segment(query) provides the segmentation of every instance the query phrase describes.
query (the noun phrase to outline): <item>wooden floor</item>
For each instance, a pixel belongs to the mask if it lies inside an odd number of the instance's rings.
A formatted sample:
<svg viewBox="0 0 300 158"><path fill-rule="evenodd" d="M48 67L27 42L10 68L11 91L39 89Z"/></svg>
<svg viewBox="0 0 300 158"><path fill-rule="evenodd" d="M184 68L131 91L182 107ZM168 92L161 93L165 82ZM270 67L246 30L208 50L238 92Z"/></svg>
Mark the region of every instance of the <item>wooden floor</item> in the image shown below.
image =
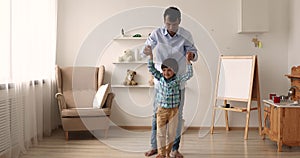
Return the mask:
<svg viewBox="0 0 300 158"><path fill-rule="evenodd" d="M45 138L36 145L30 148L28 152L20 157L23 158L144 158L144 151L149 148L149 141L150 135L149 131L140 131L120 132L120 130L110 129L108 138L99 140L88 133L70 133L70 141L65 141L63 131L61 130L54 131L53 136ZM258 158L270 158L279 157L298 158L300 154L300 147L291 147L283 146L283 152L277 152L277 147L276 143L271 141L268 139L262 140L257 130L250 130L248 140L243 140L244 130L234 130L227 132L224 130L215 130L215 132L212 136L207 130L188 130L183 134L180 151L184 154L185 158L208 158L206 157L215 158L243 158L241 157L249 158L253 157Z"/></svg>

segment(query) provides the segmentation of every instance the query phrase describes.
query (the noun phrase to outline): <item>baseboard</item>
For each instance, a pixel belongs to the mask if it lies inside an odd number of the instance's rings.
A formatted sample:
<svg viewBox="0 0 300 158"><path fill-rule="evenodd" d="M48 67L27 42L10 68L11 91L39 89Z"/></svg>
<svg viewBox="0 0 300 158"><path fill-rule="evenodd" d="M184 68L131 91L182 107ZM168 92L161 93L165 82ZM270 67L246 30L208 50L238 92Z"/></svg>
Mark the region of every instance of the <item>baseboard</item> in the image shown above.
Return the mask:
<svg viewBox="0 0 300 158"><path fill-rule="evenodd" d="M122 128L128 130L151 130L151 126L119 126L117 127ZM186 130L210 130L210 127L204 127L194 126L190 126L189 128L188 126ZM233 130L243 130L246 128L244 127L231 127L228 129ZM225 127L214 127L214 130L225 130ZM258 127L249 127L248 130L258 130ZM111 126L110 126L110 127L114 128Z"/></svg>

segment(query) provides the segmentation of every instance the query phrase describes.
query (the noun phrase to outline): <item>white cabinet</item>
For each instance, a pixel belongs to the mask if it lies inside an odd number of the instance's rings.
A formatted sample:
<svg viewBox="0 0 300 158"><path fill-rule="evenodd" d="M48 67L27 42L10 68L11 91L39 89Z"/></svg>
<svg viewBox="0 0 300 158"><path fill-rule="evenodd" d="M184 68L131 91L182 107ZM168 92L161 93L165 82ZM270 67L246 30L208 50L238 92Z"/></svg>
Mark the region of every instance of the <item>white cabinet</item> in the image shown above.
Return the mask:
<svg viewBox="0 0 300 158"><path fill-rule="evenodd" d="M269 21L268 0L239 0L239 6L238 33L261 33L268 32L269 30Z"/></svg>

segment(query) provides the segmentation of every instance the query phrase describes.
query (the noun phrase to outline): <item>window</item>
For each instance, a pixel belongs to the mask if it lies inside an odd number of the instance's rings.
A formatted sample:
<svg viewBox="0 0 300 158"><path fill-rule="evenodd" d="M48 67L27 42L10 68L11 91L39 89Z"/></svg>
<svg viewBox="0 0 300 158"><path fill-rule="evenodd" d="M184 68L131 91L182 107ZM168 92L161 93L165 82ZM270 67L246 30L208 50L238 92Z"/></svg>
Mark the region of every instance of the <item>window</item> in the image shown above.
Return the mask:
<svg viewBox="0 0 300 158"><path fill-rule="evenodd" d="M0 30L1 34L0 39L1 44L0 47L1 52L0 55L0 83L11 83L28 81L33 80L37 80L49 77L50 70L54 69L55 61L56 35L56 6L52 4L56 0L1 0L0 9Z"/></svg>
<svg viewBox="0 0 300 158"><path fill-rule="evenodd" d="M50 133L52 128L58 121L52 121L51 116L56 114L54 95L54 85L52 80L55 66L56 46L56 26L57 20L56 16L57 8L57 0L0 0L0 129L0 158L12 158L19 157L20 152L25 152L30 145L35 142L45 134ZM49 81L37 86L28 85L28 81L42 80ZM6 87L13 87L9 89Z"/></svg>

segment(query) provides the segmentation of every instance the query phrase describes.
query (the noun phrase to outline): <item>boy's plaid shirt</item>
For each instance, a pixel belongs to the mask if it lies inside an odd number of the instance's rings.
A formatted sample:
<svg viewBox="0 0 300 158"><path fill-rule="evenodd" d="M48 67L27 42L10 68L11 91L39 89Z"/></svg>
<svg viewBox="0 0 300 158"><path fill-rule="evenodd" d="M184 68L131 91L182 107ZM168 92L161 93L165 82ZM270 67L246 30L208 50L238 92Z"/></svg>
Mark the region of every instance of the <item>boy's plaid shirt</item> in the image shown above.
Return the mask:
<svg viewBox="0 0 300 158"><path fill-rule="evenodd" d="M180 85L182 81L186 81L192 77L193 75L193 71L191 63L187 65L187 72L184 74L180 75L176 75L170 79L165 79L160 71L157 70L154 66L153 60L149 59L148 62L148 68L149 70L152 74L159 82L159 86L157 95L155 99L157 104L164 108L171 108L178 107L180 103Z"/></svg>

